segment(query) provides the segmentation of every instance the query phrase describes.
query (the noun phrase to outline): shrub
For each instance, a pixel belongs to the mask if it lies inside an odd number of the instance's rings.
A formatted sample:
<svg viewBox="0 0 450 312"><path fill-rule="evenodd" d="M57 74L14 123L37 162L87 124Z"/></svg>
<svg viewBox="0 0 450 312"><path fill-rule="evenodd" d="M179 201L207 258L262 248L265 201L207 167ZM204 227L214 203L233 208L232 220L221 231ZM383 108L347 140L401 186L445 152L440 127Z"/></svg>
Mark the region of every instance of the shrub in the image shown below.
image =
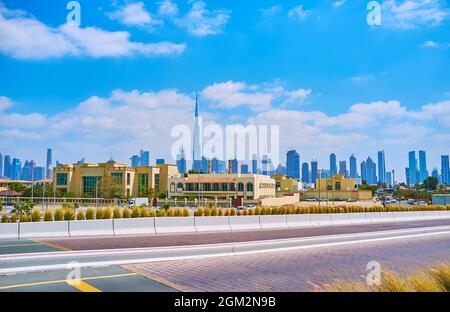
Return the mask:
<svg viewBox="0 0 450 312"><path fill-rule="evenodd" d="M260 207L256 207L254 210L254 215L261 215L261 208Z"/></svg>
<svg viewBox="0 0 450 312"><path fill-rule="evenodd" d="M174 217L175 215L175 210L173 208L169 208L166 212L167 217Z"/></svg>
<svg viewBox="0 0 450 312"><path fill-rule="evenodd" d="M75 220L75 214L74 209L70 208L66 208L68 209L65 209L64 214L64 220L66 221Z"/></svg>
<svg viewBox="0 0 450 312"><path fill-rule="evenodd" d="M25 214L21 214L20 217L20 222L25 222L23 223L28 222L32 221L31 220L31 217Z"/></svg>
<svg viewBox="0 0 450 312"><path fill-rule="evenodd" d="M79 220L84 220L86 219L86 215L84 211L79 211L77 214L76 219Z"/></svg>
<svg viewBox="0 0 450 312"><path fill-rule="evenodd" d="M95 210L92 208L88 208L86 211L86 220L94 220L95 216Z"/></svg>
<svg viewBox="0 0 450 312"><path fill-rule="evenodd" d="M40 209L36 208L34 209L33 210L31 214L31 218L32 222L40 222L41 220L41 213Z"/></svg>
<svg viewBox="0 0 450 312"><path fill-rule="evenodd" d="M132 216L132 210L128 208L124 208L123 213L123 218L131 218Z"/></svg>
<svg viewBox="0 0 450 312"><path fill-rule="evenodd" d="M255 209L250 209L248 212L249 215L255 215Z"/></svg>
<svg viewBox="0 0 450 312"><path fill-rule="evenodd" d="M236 210L233 208L231 208L230 211L230 216L235 216L236 214Z"/></svg>
<svg viewBox="0 0 450 312"><path fill-rule="evenodd" d="M223 210L219 208L218 211L218 216L223 216L224 214Z"/></svg>
<svg viewBox="0 0 450 312"><path fill-rule="evenodd" d="M209 208L205 208L204 211L204 216L211 216L211 209Z"/></svg>
<svg viewBox="0 0 450 312"><path fill-rule="evenodd" d="M149 217L150 215L149 209L145 207L139 207L140 213L140 217Z"/></svg>
<svg viewBox="0 0 450 312"><path fill-rule="evenodd" d="M149 217L156 217L156 215L157 215L155 210L154 209L150 209L152 210L149 210Z"/></svg>
<svg viewBox="0 0 450 312"><path fill-rule="evenodd" d="M182 212L180 208L175 208L174 216L176 217L180 217L182 216Z"/></svg>
<svg viewBox="0 0 450 312"><path fill-rule="evenodd" d="M190 215L189 208L185 207L185 209L184 207L182 213L184 217L188 217Z"/></svg>
<svg viewBox="0 0 450 312"><path fill-rule="evenodd" d="M137 207L133 207L132 209L132 213L131 217L134 218L139 218L141 216L141 212L139 208Z"/></svg>
<svg viewBox="0 0 450 312"><path fill-rule="evenodd" d="M122 212L121 214L120 208L116 207L114 208L113 217L114 219L118 219L122 218Z"/></svg>
<svg viewBox="0 0 450 312"><path fill-rule="evenodd" d="M225 216L230 216L230 209L226 209L224 215Z"/></svg>
<svg viewBox="0 0 450 312"><path fill-rule="evenodd" d="M197 208L195 211L194 216L204 216L204 210L201 208Z"/></svg>
<svg viewBox="0 0 450 312"><path fill-rule="evenodd" d="M10 218L10 222L14 223L17 222L17 215L14 213L13 213Z"/></svg>
<svg viewBox="0 0 450 312"><path fill-rule="evenodd" d="M54 213L54 220L57 221L64 221L64 210L61 208L57 208Z"/></svg>
<svg viewBox="0 0 450 312"><path fill-rule="evenodd" d="M7 214L5 213L2 214L1 223L8 223L9 220Z"/></svg>
<svg viewBox="0 0 450 312"><path fill-rule="evenodd" d="M243 215L246 216L248 215L248 210L247 209L243 209Z"/></svg>
<svg viewBox="0 0 450 312"><path fill-rule="evenodd" d="M103 209L102 218L105 219L111 219L113 215L113 211L112 208L108 207L109 208L105 208Z"/></svg>
<svg viewBox="0 0 450 312"><path fill-rule="evenodd" d="M157 212L157 216L159 217L163 217L167 216L167 211L169 210L159 209Z"/></svg>
<svg viewBox="0 0 450 312"><path fill-rule="evenodd" d="M46 210L44 213L44 221L49 222L49 221L53 221L53 212L50 210Z"/></svg>
<svg viewBox="0 0 450 312"><path fill-rule="evenodd" d="M104 211L102 208L97 208L95 212L95 219L99 220L102 219L103 219L103 215Z"/></svg>

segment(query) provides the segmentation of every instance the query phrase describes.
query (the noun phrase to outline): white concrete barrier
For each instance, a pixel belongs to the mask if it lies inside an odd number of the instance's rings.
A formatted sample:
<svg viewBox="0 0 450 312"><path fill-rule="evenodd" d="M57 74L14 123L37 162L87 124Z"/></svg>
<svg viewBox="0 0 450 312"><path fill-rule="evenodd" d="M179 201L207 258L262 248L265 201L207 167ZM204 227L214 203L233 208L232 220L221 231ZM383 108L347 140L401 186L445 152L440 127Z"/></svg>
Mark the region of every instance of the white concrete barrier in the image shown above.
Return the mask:
<svg viewBox="0 0 450 312"><path fill-rule="evenodd" d="M366 213L362 212L363 213L349 213L350 221L351 224L366 224L371 223L371 219L366 217Z"/></svg>
<svg viewBox="0 0 450 312"><path fill-rule="evenodd" d="M286 215L263 215L261 216L260 217L260 224L262 229L279 228L286 228L288 227L287 222Z"/></svg>
<svg viewBox="0 0 450 312"><path fill-rule="evenodd" d="M311 227L311 219L309 214L300 214L298 215L287 215L287 221L288 227Z"/></svg>
<svg viewBox="0 0 450 312"><path fill-rule="evenodd" d="M70 237L89 236L113 236L114 234L113 230L112 219L107 219L103 220L89 220L69 221L69 231Z"/></svg>
<svg viewBox="0 0 450 312"><path fill-rule="evenodd" d="M19 234L20 238L33 238L56 237L69 237L68 221L56 221L52 222L28 222L20 224L20 232Z"/></svg>
<svg viewBox="0 0 450 312"><path fill-rule="evenodd" d="M351 221L350 216L348 213L335 213L337 214L332 214L332 224L335 225L351 225Z"/></svg>
<svg viewBox="0 0 450 312"><path fill-rule="evenodd" d="M155 222L156 234L173 233L183 233L196 232L194 221L194 217L155 217Z"/></svg>
<svg viewBox="0 0 450 312"><path fill-rule="evenodd" d="M152 234L156 234L155 227L155 223L154 218L132 218L118 219L114 219L113 223L115 235L129 235Z"/></svg>
<svg viewBox="0 0 450 312"><path fill-rule="evenodd" d="M231 216L230 219L230 226L232 231L239 230L244 230L261 229L259 218L259 216Z"/></svg>
<svg viewBox="0 0 450 312"><path fill-rule="evenodd" d="M18 224L16 223L1 223L0 226L0 239L18 239Z"/></svg>
<svg viewBox="0 0 450 312"><path fill-rule="evenodd" d="M311 222L312 226L325 226L332 225L332 218L331 220L332 214L311 214Z"/></svg>
<svg viewBox="0 0 450 312"><path fill-rule="evenodd" d="M229 221L229 217L221 216L216 216L214 217L196 217L195 220L195 227L198 233L199 232L205 232L226 231L231 231L230 223Z"/></svg>

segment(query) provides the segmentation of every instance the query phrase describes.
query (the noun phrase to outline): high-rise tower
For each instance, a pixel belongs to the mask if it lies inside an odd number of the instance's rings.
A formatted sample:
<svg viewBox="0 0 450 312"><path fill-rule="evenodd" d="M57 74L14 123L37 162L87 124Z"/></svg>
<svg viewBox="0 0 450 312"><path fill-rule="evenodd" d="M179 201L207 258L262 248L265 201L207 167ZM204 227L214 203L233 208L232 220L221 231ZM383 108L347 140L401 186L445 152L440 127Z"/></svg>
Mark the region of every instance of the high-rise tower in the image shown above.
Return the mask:
<svg viewBox="0 0 450 312"><path fill-rule="evenodd" d="M193 147L193 164L192 169L196 171L201 171L202 169L202 160L201 127L201 119L199 116L198 101L198 97L196 96L195 110L194 121Z"/></svg>

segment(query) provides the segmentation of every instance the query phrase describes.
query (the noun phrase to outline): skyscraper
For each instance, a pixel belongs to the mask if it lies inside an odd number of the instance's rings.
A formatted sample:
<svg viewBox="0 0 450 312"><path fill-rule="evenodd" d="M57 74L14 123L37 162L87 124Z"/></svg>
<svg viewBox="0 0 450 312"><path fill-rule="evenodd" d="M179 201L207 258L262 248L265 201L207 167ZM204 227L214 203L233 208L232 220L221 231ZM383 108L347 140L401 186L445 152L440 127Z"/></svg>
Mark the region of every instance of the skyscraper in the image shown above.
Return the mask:
<svg viewBox="0 0 450 312"><path fill-rule="evenodd" d="M305 183L309 183L311 182L309 170L309 164L306 162L302 164L302 174L301 181Z"/></svg>
<svg viewBox="0 0 450 312"><path fill-rule="evenodd" d="M262 166L261 173L264 175L271 175L272 169L272 164L271 160L267 155L263 155L261 162L261 168Z"/></svg>
<svg viewBox="0 0 450 312"><path fill-rule="evenodd" d="M11 157L9 155L5 155L4 160L4 176L8 178L11 178L12 168Z"/></svg>
<svg viewBox="0 0 450 312"><path fill-rule="evenodd" d="M408 170L409 176L409 182L408 186L411 187L415 186L418 182L418 175L417 160L415 155L415 151L410 151L408 155L408 159L409 163L408 168L410 169Z"/></svg>
<svg viewBox="0 0 450 312"><path fill-rule="evenodd" d="M131 166L133 167L137 167L140 166L141 160L140 162L140 157L138 155L134 155L130 158L131 162Z"/></svg>
<svg viewBox="0 0 450 312"><path fill-rule="evenodd" d="M442 155L441 158L441 170L442 180L442 184L449 185L450 183L450 178L449 159L449 155Z"/></svg>
<svg viewBox="0 0 450 312"><path fill-rule="evenodd" d="M255 155L253 155L252 160L252 174L258 174L258 163L257 156Z"/></svg>
<svg viewBox="0 0 450 312"><path fill-rule="evenodd" d="M163 159L159 158L161 159L156 159L156 165L161 165L165 164L165 159Z"/></svg>
<svg viewBox="0 0 450 312"><path fill-rule="evenodd" d="M287 167L287 176L291 178L300 179L300 159L299 154L295 151L297 150L292 150L287 152L286 169Z"/></svg>
<svg viewBox="0 0 450 312"><path fill-rule="evenodd" d="M237 159L233 159L231 162L231 173L236 174L238 173L238 170L239 166L238 161Z"/></svg>
<svg viewBox="0 0 450 312"><path fill-rule="evenodd" d="M311 163L311 183L316 183L316 179L318 178L318 161L316 160L312 160Z"/></svg>
<svg viewBox="0 0 450 312"><path fill-rule="evenodd" d="M4 176L3 175L3 157L1 153L0 154L0 177Z"/></svg>
<svg viewBox="0 0 450 312"><path fill-rule="evenodd" d="M25 162L20 174L20 178L21 180L30 181L35 181L34 172L35 165L36 165L34 161L25 161Z"/></svg>
<svg viewBox="0 0 450 312"><path fill-rule="evenodd" d="M44 167L34 167L33 170L33 180L36 181L43 180L46 171Z"/></svg>
<svg viewBox="0 0 450 312"><path fill-rule="evenodd" d="M194 123L193 144L193 162L192 169L196 171L201 171L202 169L202 151L201 136L200 123L201 121L199 117L198 102L198 98L196 97L195 107L194 118Z"/></svg>
<svg viewBox="0 0 450 312"><path fill-rule="evenodd" d="M334 174L337 174L337 167L336 156L333 152L331 155L330 153L330 174L331 178Z"/></svg>
<svg viewBox="0 0 450 312"><path fill-rule="evenodd" d="M368 185L372 185L377 184L376 168L376 164L373 161L371 157L368 157L367 160L362 162L361 165L361 179L367 183Z"/></svg>
<svg viewBox="0 0 450 312"><path fill-rule="evenodd" d="M53 168L52 165L52 150L53 149L49 148L47 150L46 166L45 170L45 175L47 179L51 179L52 177Z"/></svg>
<svg viewBox="0 0 450 312"><path fill-rule="evenodd" d="M140 153L140 166L150 166L150 152L148 151L141 150Z"/></svg>
<svg viewBox="0 0 450 312"><path fill-rule="evenodd" d="M348 178L348 174L346 166L346 161L340 161L339 164L339 174L345 175L344 176L344 177Z"/></svg>
<svg viewBox="0 0 450 312"><path fill-rule="evenodd" d="M242 164L241 167L241 174L248 174L249 172L249 166L246 164Z"/></svg>
<svg viewBox="0 0 450 312"><path fill-rule="evenodd" d="M20 179L21 167L21 161L17 158L13 158L11 168L11 178L12 180L16 180Z"/></svg>
<svg viewBox="0 0 450 312"><path fill-rule="evenodd" d="M350 157L349 161L350 165L350 178L356 178L358 177L357 170L357 166L356 157L352 154Z"/></svg>
<svg viewBox="0 0 450 312"><path fill-rule="evenodd" d="M177 166L179 173L183 174L187 173L186 159L185 156L183 148L180 153L180 154L177 155L177 162L176 160Z"/></svg>
<svg viewBox="0 0 450 312"><path fill-rule="evenodd" d="M388 188L391 188L393 186L392 179L392 173L393 172L390 171L386 172L386 179L385 183Z"/></svg>
<svg viewBox="0 0 450 312"><path fill-rule="evenodd" d="M382 151L378 151L378 182L381 184L386 183L386 175L385 158L385 154L383 149Z"/></svg>
<svg viewBox="0 0 450 312"><path fill-rule="evenodd" d="M219 159L215 157L211 161L211 172L217 174L220 172L220 167L219 163L220 165Z"/></svg>
<svg viewBox="0 0 450 312"><path fill-rule="evenodd" d="M437 168L435 166L432 171L432 172L431 176L439 180L439 173Z"/></svg>
<svg viewBox="0 0 450 312"><path fill-rule="evenodd" d="M423 181L427 179L428 175L427 167L426 162L426 152L422 150L420 151L419 152L419 182L422 183L423 183Z"/></svg>

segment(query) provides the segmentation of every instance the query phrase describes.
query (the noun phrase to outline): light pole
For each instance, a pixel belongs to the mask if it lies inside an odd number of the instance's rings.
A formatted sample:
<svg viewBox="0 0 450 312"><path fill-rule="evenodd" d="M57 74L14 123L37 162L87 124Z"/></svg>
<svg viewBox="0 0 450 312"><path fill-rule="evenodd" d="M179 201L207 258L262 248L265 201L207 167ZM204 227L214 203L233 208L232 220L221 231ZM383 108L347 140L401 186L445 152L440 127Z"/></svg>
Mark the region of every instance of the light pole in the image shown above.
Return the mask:
<svg viewBox="0 0 450 312"><path fill-rule="evenodd" d="M323 170L318 170L319 178L318 194L319 196L318 195L319 199L319 206L321 206L321 198L320 194L321 186L321 171Z"/></svg>

